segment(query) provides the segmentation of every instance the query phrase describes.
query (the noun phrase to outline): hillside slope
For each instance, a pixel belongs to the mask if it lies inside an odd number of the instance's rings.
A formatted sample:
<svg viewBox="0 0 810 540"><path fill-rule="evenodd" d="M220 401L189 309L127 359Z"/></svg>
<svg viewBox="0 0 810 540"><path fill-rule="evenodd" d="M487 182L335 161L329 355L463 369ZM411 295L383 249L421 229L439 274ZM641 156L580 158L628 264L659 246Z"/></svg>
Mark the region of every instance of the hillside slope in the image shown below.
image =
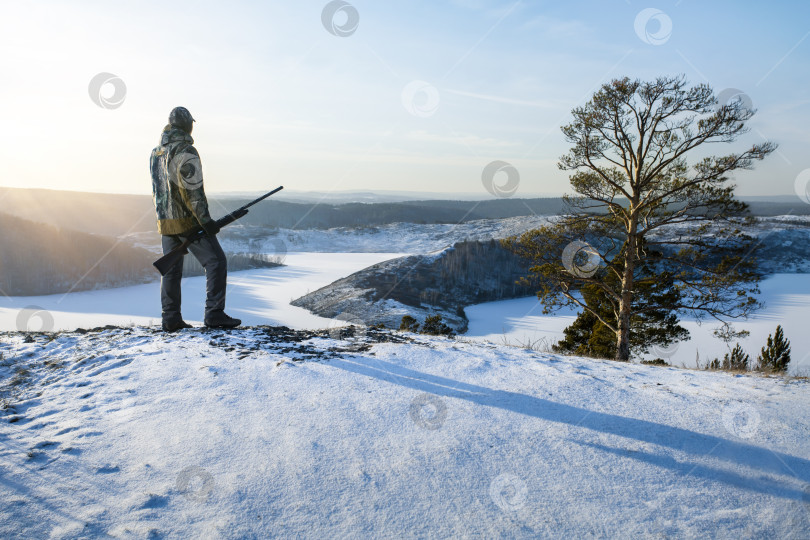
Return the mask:
<svg viewBox="0 0 810 540"><path fill-rule="evenodd" d="M408 225L359 231L352 235L330 230L317 235L279 233L279 237L314 251L327 250L334 246L351 251L398 248L420 254L384 262L354 273L293 301L292 305L302 307L324 318L343 315L345 320L361 321L369 325L381 323L397 329L402 316L408 314L421 321L433 313L440 313L445 321L459 332L465 332L469 323L463 309L472 304L532 295L535 289L516 285L517 280L527 275L532 264L505 251L495 239L517 234L546 224L547 218L536 217L474 222L476 228L458 227L426 229ZM752 257L756 258L759 270L764 276L777 273L810 273L810 220L799 215L760 219L745 231L755 239ZM672 227L653 236L654 241L689 233L689 227ZM672 247L658 247L671 253Z"/></svg>
<svg viewBox="0 0 810 540"><path fill-rule="evenodd" d="M118 242L115 238L96 235L27 220L0 212L0 290L5 295L19 296L48 294L97 288L107 288L153 280L155 272L151 264L155 256L146 249L134 247L125 242Z"/></svg>
<svg viewBox="0 0 810 540"><path fill-rule="evenodd" d="M23 219L0 212L0 294L7 296L33 296L99 289L106 289L160 280L159 276L152 264L160 253L132 244L126 239L117 239L107 236L92 234ZM232 271L279 266L282 258L276 254L268 255L227 252L228 268ZM188 277L204 275L204 270L192 255L184 258L183 276ZM161 238L154 232L152 238Z"/></svg>
<svg viewBox="0 0 810 540"><path fill-rule="evenodd" d="M729 375L570 358L510 348L374 331L295 332L279 327L254 327L231 332L193 330L170 336L138 327L49 335L0 334L0 380L5 407L0 413L0 538L83 538L109 535L118 538L416 537L617 538L805 538L810 526L810 420L806 414L810 385L807 381Z"/></svg>
<svg viewBox="0 0 810 540"><path fill-rule="evenodd" d="M320 316L330 318L341 317L345 320L359 322L369 325L382 324L389 328L398 328L404 314L411 315L421 322L428 316L438 313L458 332L466 331L467 321L463 308L472 304L531 295L532 290L515 283L524 273L529 263L503 248L497 240L459 242L436 253L428 255L413 255L382 262L362 270L292 301L291 305L304 308Z"/></svg>

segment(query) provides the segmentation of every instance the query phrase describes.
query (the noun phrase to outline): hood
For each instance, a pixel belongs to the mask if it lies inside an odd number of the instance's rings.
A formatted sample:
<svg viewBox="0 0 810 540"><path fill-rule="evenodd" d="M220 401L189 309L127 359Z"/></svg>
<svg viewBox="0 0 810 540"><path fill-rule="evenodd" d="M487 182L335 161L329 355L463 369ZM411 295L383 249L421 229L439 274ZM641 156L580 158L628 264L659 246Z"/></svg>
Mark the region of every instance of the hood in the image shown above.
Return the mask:
<svg viewBox="0 0 810 540"><path fill-rule="evenodd" d="M161 140L160 144L164 146L171 143L180 142L186 142L192 145L194 141L191 135L180 129L173 127L168 123L164 128L161 136Z"/></svg>

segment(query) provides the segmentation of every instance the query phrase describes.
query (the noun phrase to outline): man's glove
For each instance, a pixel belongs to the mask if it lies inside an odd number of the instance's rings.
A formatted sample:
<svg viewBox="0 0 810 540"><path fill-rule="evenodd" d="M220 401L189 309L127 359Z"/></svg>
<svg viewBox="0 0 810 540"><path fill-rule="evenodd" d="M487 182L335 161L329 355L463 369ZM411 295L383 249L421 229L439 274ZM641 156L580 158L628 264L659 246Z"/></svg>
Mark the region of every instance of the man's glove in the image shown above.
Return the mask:
<svg viewBox="0 0 810 540"><path fill-rule="evenodd" d="M212 220L202 224L201 225L203 229L207 235L212 237L218 234L221 229L217 222Z"/></svg>

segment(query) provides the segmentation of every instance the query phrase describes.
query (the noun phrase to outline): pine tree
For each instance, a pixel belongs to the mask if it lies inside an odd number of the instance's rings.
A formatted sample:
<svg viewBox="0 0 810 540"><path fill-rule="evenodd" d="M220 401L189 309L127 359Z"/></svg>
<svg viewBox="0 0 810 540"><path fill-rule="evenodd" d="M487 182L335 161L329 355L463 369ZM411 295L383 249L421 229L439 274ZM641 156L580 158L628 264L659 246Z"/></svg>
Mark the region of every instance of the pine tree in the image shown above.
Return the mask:
<svg viewBox="0 0 810 540"><path fill-rule="evenodd" d="M598 358L615 358L615 333L604 324L590 311L585 310L580 313L571 325L564 329L564 338L552 346L553 352ZM582 296L587 305L603 312L605 311L603 303L598 291L586 285L582 290Z"/></svg>
<svg viewBox="0 0 810 540"><path fill-rule="evenodd" d="M661 252L644 247L649 257L635 268L636 291L634 296L636 312L631 319L630 345L632 354L646 353L653 345L667 346L675 342L689 339L689 332L678 324L678 319L673 310L665 307L677 305L681 299L680 290L675 286L671 274L661 268L654 257ZM553 350L557 352L602 358L616 358L616 333L607 325L616 323L618 311L618 302L597 285L589 283L581 287L582 300L589 309L582 310L573 324L564 330L564 339L553 346ZM612 286L619 286L619 278L609 272L605 277L605 282ZM613 261L622 260L623 248Z"/></svg>
<svg viewBox="0 0 810 540"><path fill-rule="evenodd" d="M757 369L760 371L771 372L785 372L791 359L790 356L791 351L790 342L785 338L781 325L777 325L775 335L769 335L766 346L762 348L758 361Z"/></svg>
<svg viewBox="0 0 810 540"><path fill-rule="evenodd" d="M442 322L442 318L440 314L435 314L426 318L422 326L421 334L453 336L453 332L452 328Z"/></svg>
<svg viewBox="0 0 810 540"><path fill-rule="evenodd" d="M558 161L560 169L571 171L570 184L575 193L564 197L566 207L560 217L548 225L506 240L505 245L532 262L528 278L539 286L538 295L548 312L561 306L592 310L577 294L587 283L600 287L618 305L616 318L600 321L615 333L617 360L628 360L631 355L631 336L636 314L665 307L667 311L702 318L728 319L747 316L761 305L756 298L760 277L755 262L756 241L744 232L746 204L734 198L733 171L750 169L776 149L775 143L764 141L739 152L707 157L705 149L715 143L732 143L747 131L746 124L755 113L740 98L722 104L706 83L690 87L684 77L676 76L646 82L624 78L605 83L586 104L572 110L573 121L561 128L572 149ZM651 256L642 248L645 243L663 251L666 270L681 294L679 302L638 307L637 267ZM589 260L595 264L583 265L566 260L566 250L581 244L589 245ZM613 259L617 248L626 245L621 260ZM611 284L605 279L610 273L616 278Z"/></svg>
<svg viewBox="0 0 810 540"><path fill-rule="evenodd" d="M399 330L404 331L413 332L415 333L419 331L419 324L417 320L413 317L409 315L404 315L401 320Z"/></svg>
<svg viewBox="0 0 810 540"><path fill-rule="evenodd" d="M747 371L750 358L747 352L746 354L738 342L730 354L726 352L721 369L729 371Z"/></svg>

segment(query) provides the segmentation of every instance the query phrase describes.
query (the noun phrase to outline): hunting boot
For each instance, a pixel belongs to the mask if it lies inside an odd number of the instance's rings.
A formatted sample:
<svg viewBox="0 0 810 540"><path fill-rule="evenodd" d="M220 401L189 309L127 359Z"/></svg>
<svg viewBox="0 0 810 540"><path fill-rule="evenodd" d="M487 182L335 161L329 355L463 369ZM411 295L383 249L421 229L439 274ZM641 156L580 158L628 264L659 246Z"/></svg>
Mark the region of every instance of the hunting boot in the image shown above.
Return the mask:
<svg viewBox="0 0 810 540"><path fill-rule="evenodd" d="M229 316L223 311L217 311L210 314L206 317L204 322L206 327L213 328L234 328L241 325L241 320Z"/></svg>

